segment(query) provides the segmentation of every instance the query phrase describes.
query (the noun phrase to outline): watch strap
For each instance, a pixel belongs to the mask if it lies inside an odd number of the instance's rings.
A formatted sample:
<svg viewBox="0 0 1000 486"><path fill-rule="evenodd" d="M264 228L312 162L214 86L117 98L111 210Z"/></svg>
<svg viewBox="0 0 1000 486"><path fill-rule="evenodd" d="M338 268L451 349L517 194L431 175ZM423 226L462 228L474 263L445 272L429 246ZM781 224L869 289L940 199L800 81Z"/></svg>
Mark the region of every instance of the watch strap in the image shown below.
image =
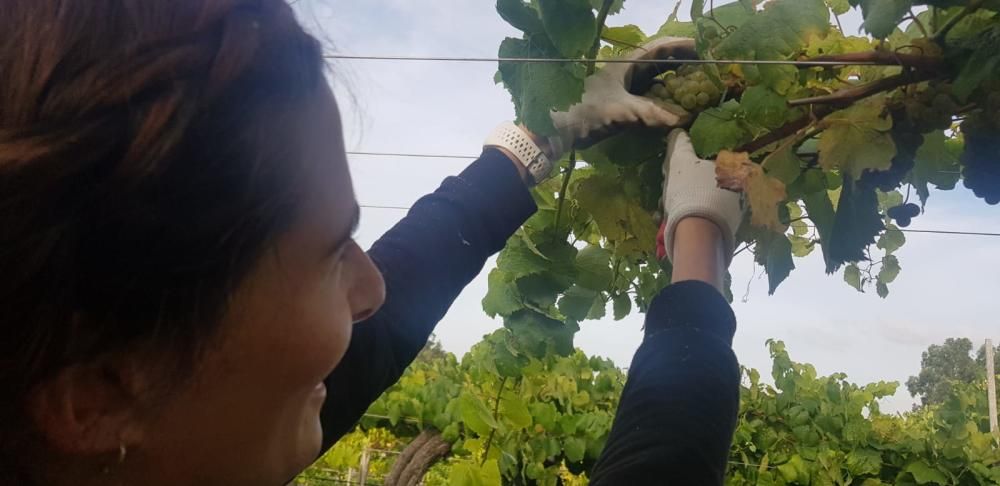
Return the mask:
<svg viewBox="0 0 1000 486"><path fill-rule="evenodd" d="M501 147L512 153L525 168L535 184L539 183L547 179L551 173L554 164L548 156L539 148L535 142L527 133L512 122L505 122L497 127L484 142L484 146L491 147Z"/></svg>

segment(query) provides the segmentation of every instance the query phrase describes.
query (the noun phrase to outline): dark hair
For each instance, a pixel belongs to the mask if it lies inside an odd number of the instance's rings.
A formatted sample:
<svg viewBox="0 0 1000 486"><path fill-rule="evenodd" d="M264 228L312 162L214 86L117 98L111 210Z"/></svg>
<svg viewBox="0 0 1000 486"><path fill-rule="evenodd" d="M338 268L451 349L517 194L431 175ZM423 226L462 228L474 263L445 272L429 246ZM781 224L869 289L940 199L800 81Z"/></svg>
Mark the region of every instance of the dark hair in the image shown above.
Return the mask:
<svg viewBox="0 0 1000 486"><path fill-rule="evenodd" d="M300 27L290 7L281 0L3 0L0 10L0 318L0 423L13 424L23 415L24 398L33 387L66 366L147 344L166 352L176 364L192 363L199 349L215 331L232 292L270 244L296 216L302 168L288 120L325 86L323 52L318 42Z"/></svg>

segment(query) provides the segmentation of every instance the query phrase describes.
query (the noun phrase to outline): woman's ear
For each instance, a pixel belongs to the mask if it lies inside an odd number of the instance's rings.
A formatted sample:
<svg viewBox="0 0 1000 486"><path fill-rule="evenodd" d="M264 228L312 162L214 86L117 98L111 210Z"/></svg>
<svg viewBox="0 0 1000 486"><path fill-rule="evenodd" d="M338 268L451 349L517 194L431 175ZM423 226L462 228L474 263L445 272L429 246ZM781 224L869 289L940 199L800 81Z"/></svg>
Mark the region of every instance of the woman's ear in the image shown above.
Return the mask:
<svg viewBox="0 0 1000 486"><path fill-rule="evenodd" d="M143 428L140 419L143 415L141 408L146 381L130 359L108 359L89 364L75 365L65 368L49 379L37 385L27 396L26 411L48 446L57 453L72 456L100 455L119 451L122 446L133 446L141 441Z"/></svg>

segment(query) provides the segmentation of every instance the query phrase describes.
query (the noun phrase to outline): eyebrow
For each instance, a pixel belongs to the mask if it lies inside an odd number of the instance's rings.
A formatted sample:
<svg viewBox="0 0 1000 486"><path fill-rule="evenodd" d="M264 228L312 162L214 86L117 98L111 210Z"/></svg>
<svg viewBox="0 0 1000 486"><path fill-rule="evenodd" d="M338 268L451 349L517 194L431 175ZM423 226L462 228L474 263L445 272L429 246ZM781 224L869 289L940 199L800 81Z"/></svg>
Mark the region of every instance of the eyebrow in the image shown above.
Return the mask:
<svg viewBox="0 0 1000 486"><path fill-rule="evenodd" d="M360 220L360 206L355 202L352 216L348 227L343 231L340 234L331 246L327 254L327 258L335 254L350 240L358 228Z"/></svg>

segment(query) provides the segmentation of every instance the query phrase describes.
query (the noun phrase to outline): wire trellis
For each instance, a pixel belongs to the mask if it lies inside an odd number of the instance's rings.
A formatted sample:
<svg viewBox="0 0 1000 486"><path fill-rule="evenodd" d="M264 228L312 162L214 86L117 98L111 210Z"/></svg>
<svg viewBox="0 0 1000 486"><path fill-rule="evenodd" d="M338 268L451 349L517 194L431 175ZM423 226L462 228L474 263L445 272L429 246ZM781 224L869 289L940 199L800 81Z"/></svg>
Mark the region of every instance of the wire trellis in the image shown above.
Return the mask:
<svg viewBox="0 0 1000 486"><path fill-rule="evenodd" d="M668 59L597 59L598 63L659 64L683 63L688 64L742 65L788 65L802 67L832 67L857 66L902 65L898 63L888 63L884 61L821 61L799 60L768 60L696 59L666 58ZM445 62L490 63L508 62L525 63L587 63L591 61L584 59L559 58L503 57L460 57L436 56L371 55L327 54L323 57L330 59L417 62Z"/></svg>

